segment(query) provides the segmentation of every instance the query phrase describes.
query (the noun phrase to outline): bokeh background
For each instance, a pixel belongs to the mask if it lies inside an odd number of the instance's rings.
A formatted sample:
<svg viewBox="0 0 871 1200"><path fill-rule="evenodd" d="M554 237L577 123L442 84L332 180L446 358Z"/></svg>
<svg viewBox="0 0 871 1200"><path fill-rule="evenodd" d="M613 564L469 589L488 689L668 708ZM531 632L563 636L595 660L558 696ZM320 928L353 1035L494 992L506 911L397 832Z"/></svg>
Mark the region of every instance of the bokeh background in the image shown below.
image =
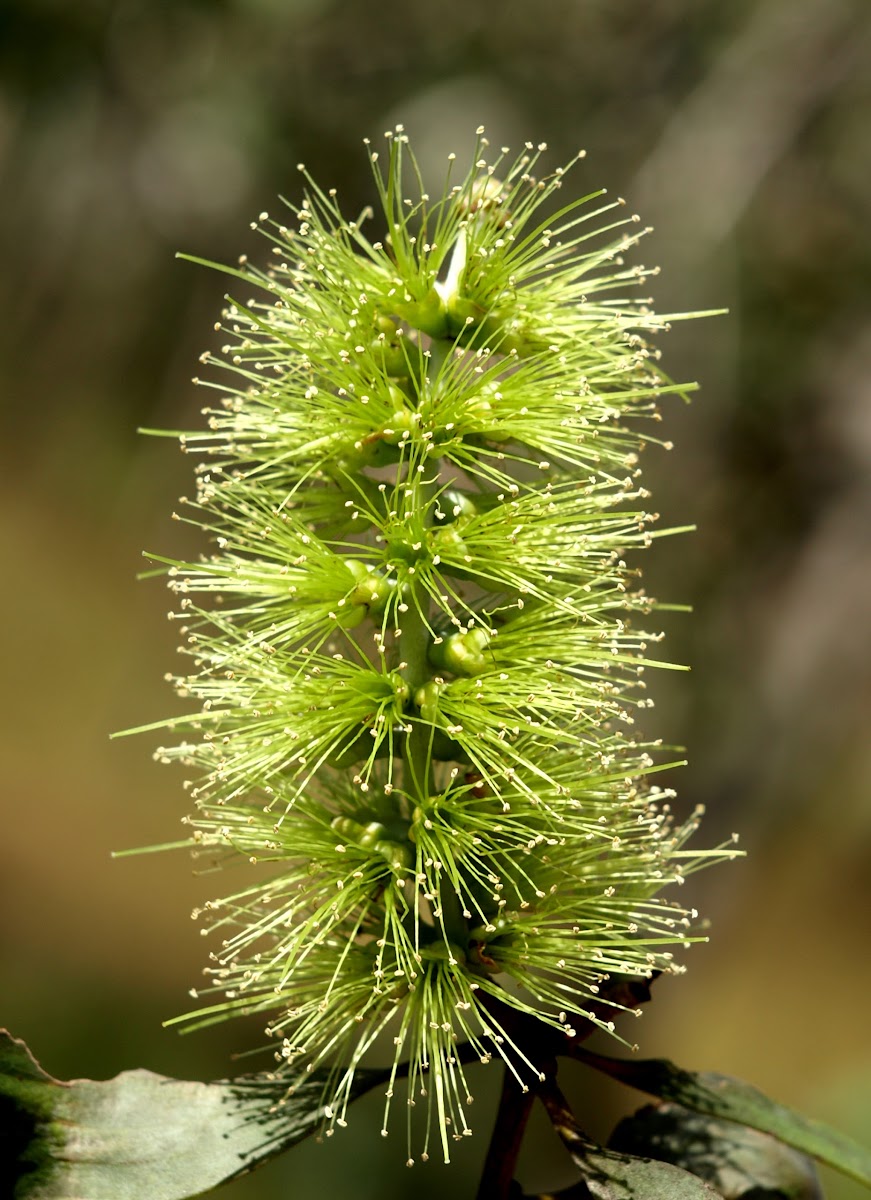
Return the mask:
<svg viewBox="0 0 871 1200"><path fill-rule="evenodd" d="M0 10L0 386L3 414L0 531L2 661L0 895L0 1022L26 1038L54 1075L104 1077L138 1064L181 1077L219 1077L250 1035L237 1027L181 1038L160 1022L184 1008L206 954L187 911L216 885L193 877L184 853L111 860L110 851L174 839L186 805L176 773L151 763L148 736L109 742L109 732L163 717L176 703L161 677L174 667L174 637L161 584L135 581L142 548L184 554L183 531L168 518L177 496L190 487L189 463L167 442L137 436L137 426L196 426L199 400L189 382L221 306L225 280L173 258L177 248L223 262L264 252L247 222L281 193L298 199L300 159L355 212L373 198L361 139L403 121L426 164L471 151L475 126L485 124L494 144L548 140L554 165L584 145L589 157L570 182L577 195L606 184L655 226L643 258L664 265L655 291L661 311L727 307L730 315L675 327L664 347L669 372L704 384L692 406L671 402L664 422L675 451L648 454L646 472L665 522L698 524L697 534L658 542L645 571L651 591L696 609L669 622L669 656L692 665L692 674L660 678L650 732L687 747L690 763L677 780L682 810L704 802L711 843L739 829L748 858L687 885L712 922L712 943L691 950L687 977L662 982L631 1040L692 1067L723 1069L871 1143L871 410L871 4L863 0L303 0L1 0ZM375 1102L361 1102L348 1131L325 1148L309 1143L225 1191L228 1200L455 1196L471 1198L494 1110L496 1068L479 1080L478 1134L450 1174L436 1164L407 1172L401 1132L381 1140ZM640 1098L604 1089L577 1070L569 1083L595 1134ZM565 1183L571 1175L541 1123L520 1172L529 1189ZM851 1200L861 1189L826 1176L833 1200Z"/></svg>

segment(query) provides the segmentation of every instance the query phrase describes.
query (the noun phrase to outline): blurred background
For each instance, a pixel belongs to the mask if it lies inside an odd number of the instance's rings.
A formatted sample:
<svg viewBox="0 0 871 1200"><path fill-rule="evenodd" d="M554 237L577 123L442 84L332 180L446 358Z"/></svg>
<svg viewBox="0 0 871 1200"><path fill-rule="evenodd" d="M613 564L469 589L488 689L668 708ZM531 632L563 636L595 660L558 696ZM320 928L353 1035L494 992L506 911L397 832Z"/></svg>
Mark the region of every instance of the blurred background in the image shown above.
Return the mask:
<svg viewBox="0 0 871 1200"><path fill-rule="evenodd" d="M691 675L662 674L648 732L687 747L690 764L676 779L682 811L704 802L708 844L739 830L748 859L695 879L690 900L712 918L712 943L689 952L686 978L661 982L640 1024L625 1031L643 1052L746 1077L776 1097L871 1141L871 523L871 7L866 0L464 0L172 0L1 0L0 15L0 390L3 415L0 534L3 689L0 869L0 1022L27 1040L56 1077L104 1077L137 1065L186 1078L226 1075L229 1053L255 1039L238 1026L182 1039L160 1022L185 1008L206 954L187 912L217 885L193 877L184 853L112 861L110 851L175 839L186 804L177 772L152 764L150 736L110 742L108 733L170 714L176 703L162 678L176 663L162 584L136 581L143 549L184 556L184 533L169 513L190 484L190 465L169 442L137 436L137 426L195 427L200 400L189 382L222 304L223 278L173 258L177 249L224 262L265 252L247 223L279 193L299 199L299 160L354 213L373 198L361 141L403 121L426 165L470 153L479 123L495 145L547 140L554 166L584 145L589 155L567 184L576 196L604 184L656 226L642 257L664 267L655 292L660 311L728 307L729 315L677 326L662 346L669 373L704 385L692 406L669 402L665 423L675 451L649 453L644 467L664 523L697 524L697 534L658 542L644 568L651 591L696 610L668 621L668 657L692 665ZM360 1102L349 1130L326 1148L310 1142L223 1193L231 1200L436 1196L472 1197L492 1118L499 1072L478 1079L477 1134L454 1168L404 1168L403 1134L379 1138L378 1100ZM595 1135L642 1098L605 1089L578 1069L568 1082ZM562 1185L572 1175L541 1122L520 1167L528 1189ZM830 1198L852 1200L862 1190L827 1176Z"/></svg>

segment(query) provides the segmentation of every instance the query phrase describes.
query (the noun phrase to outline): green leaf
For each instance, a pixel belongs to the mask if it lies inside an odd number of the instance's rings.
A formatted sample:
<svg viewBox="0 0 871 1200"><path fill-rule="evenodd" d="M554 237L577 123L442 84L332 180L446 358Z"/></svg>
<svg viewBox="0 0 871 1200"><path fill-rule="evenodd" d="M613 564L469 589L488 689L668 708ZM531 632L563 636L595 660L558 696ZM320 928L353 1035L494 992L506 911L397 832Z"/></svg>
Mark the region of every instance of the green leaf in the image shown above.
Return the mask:
<svg viewBox="0 0 871 1200"><path fill-rule="evenodd" d="M721 1194L703 1180L673 1165L652 1159L643 1159L604 1149L592 1148L573 1156L575 1163L583 1171L587 1192L579 1191L580 1196L587 1194L595 1200L719 1200Z"/></svg>
<svg viewBox="0 0 871 1200"><path fill-rule="evenodd" d="M709 1182L727 1200L822 1200L822 1192L811 1160L772 1136L746 1126L696 1113L671 1103L645 1106L618 1124L608 1143L610 1149L671 1163Z"/></svg>
<svg viewBox="0 0 871 1200"><path fill-rule="evenodd" d="M788 1145L871 1187L871 1152L848 1137L815 1120L803 1116L771 1100L750 1084L718 1073L685 1071L664 1058L632 1062L595 1054L579 1047L572 1053L575 1058L643 1092L672 1101L696 1112L732 1121L772 1135Z"/></svg>
<svg viewBox="0 0 871 1200"><path fill-rule="evenodd" d="M581 1173L583 1182L559 1194L562 1200L579 1200L583 1197L589 1200L722 1200L721 1194L703 1180L676 1166L650 1158L639 1158L611 1149L602 1148L589 1140L578 1127L571 1112L562 1105L555 1105L543 1097L554 1127Z"/></svg>
<svg viewBox="0 0 871 1200"><path fill-rule="evenodd" d="M20 1200L178 1200L199 1195L281 1153L319 1128L324 1114L320 1099L327 1072L315 1072L302 1078L291 1097L287 1095L288 1082L266 1073L207 1083L171 1079L142 1069L125 1072L106 1082L80 1080L62 1084L44 1073L23 1043L0 1030L0 1194ZM388 1074L381 1071L357 1071L352 1099L385 1080Z"/></svg>

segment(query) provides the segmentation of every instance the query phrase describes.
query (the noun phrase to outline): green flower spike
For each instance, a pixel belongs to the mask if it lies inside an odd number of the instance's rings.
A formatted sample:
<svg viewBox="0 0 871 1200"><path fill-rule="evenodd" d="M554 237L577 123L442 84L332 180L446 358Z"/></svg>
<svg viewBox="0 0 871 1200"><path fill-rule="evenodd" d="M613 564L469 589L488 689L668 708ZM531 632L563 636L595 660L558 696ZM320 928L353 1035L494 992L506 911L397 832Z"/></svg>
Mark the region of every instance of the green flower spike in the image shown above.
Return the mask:
<svg viewBox="0 0 871 1200"><path fill-rule="evenodd" d="M177 597L190 670L175 682L201 711L162 723L185 737L157 754L194 770L192 836L195 852L239 870L238 889L199 912L218 935L202 1010L181 1019L201 1026L240 1013L264 1013L288 1083L327 1065L326 1133L344 1124L355 1071L376 1040L396 1048L382 1132L398 1077L408 1075L409 1147L415 1139L410 1109L424 1096L423 1159L436 1129L447 1161L450 1140L470 1133L465 1061L499 1056L525 1088L539 1076L503 1020L506 1006L571 1035L575 1019L606 1026L598 991L609 976L677 972L672 950L693 941L693 914L659 894L698 867L735 850L684 850L698 818L677 825L650 775L667 764L635 731L635 711L649 707L643 676L657 635L639 627L653 608L626 559L656 536L636 463L664 394L689 392L665 378L647 338L668 327L634 291L653 272L622 262L644 231L601 191L557 206L566 170L534 176L543 145L487 164L480 130L472 169L431 201L400 127L388 136L387 164L370 152L381 208L377 241L348 219L306 173L307 196L284 223L259 218L275 261L265 272L242 262L222 326L227 344L202 360L220 371L206 431L181 437L184 449L199 456L196 497L184 518L209 533L214 551L197 563L161 560Z"/></svg>

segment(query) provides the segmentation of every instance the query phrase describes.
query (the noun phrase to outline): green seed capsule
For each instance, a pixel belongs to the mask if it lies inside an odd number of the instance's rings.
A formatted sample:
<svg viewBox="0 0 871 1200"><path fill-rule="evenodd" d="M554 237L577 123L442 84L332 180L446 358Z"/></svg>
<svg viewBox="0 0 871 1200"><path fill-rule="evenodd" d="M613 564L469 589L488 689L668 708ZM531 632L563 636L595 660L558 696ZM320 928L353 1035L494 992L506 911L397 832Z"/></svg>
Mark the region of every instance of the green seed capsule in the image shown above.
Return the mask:
<svg viewBox="0 0 871 1200"><path fill-rule="evenodd" d="M391 869L402 875L413 867L415 859L414 848L408 839L409 824L403 822L394 829L377 820L360 821L348 816L338 816L331 821L331 827L343 842L354 844L362 849L370 850L384 859Z"/></svg>
<svg viewBox="0 0 871 1200"><path fill-rule="evenodd" d="M440 694L444 686L433 681L429 681L416 690L414 696L414 702L423 720L435 725L439 725L439 715L438 702Z"/></svg>
<svg viewBox="0 0 871 1200"><path fill-rule="evenodd" d="M374 844L374 849L383 857L394 872L401 875L413 868L415 861L415 850L409 842L397 842L387 839L381 839Z"/></svg>
<svg viewBox="0 0 871 1200"><path fill-rule="evenodd" d="M439 293L433 286L420 301L402 302L397 306L397 311L414 327L435 338L440 338L446 336L448 324L448 316Z"/></svg>
<svg viewBox="0 0 871 1200"><path fill-rule="evenodd" d="M466 543L455 526L447 526L433 531L430 536L430 542L433 552L437 554L442 558L454 562L471 562L471 557Z"/></svg>
<svg viewBox="0 0 871 1200"><path fill-rule="evenodd" d="M425 961L436 962L446 962L455 965L466 965L466 953L464 949L455 943L451 942L447 943L443 941L435 941L420 949L421 958Z"/></svg>
<svg viewBox="0 0 871 1200"><path fill-rule="evenodd" d="M419 424L416 414L404 408L395 411L381 430L381 436L388 445L398 445L409 440L416 434Z"/></svg>
<svg viewBox="0 0 871 1200"><path fill-rule="evenodd" d="M432 644L428 651L428 658L431 664L457 675L474 676L493 668L492 652L488 652L492 635L481 626L476 626L464 633L455 633L447 637L439 644Z"/></svg>
<svg viewBox="0 0 871 1200"><path fill-rule="evenodd" d="M376 335L369 345L369 350L374 360L381 368L387 376L398 378L409 376L415 371L414 355L409 356L406 351L397 324L388 317L380 316L375 319Z"/></svg>
<svg viewBox="0 0 871 1200"><path fill-rule="evenodd" d="M479 513L480 509L481 498L477 497L473 499L468 493L458 489L451 488L446 490L440 501L440 506L436 516L441 525L456 523L460 524Z"/></svg>
<svg viewBox="0 0 871 1200"><path fill-rule="evenodd" d="M378 572L359 560L353 559L344 559L344 564L358 583L347 596L348 604L352 606L362 606L363 615L379 616L395 589L395 582L386 578ZM352 628L348 624L343 622L345 628Z"/></svg>

